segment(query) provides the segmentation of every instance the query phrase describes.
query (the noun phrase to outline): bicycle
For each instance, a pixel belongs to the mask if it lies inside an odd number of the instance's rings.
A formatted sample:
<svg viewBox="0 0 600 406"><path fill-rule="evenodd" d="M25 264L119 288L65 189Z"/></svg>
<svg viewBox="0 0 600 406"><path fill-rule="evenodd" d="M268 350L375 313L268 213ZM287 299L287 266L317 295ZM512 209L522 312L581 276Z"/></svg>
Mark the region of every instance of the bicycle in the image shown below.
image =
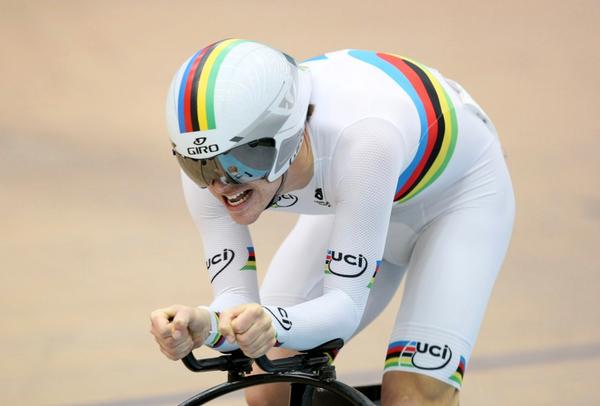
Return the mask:
<svg viewBox="0 0 600 406"><path fill-rule="evenodd" d="M248 358L239 350L214 358L202 359L196 359L192 352L181 360L188 369L194 372L200 372L220 370L228 372L227 382L212 387L182 402L178 406L193 406L200 405L235 391L245 388L258 385L283 382L291 384L290 406L330 405L343 406L369 406L378 405L381 393L381 386L377 385L353 387L337 380L334 366L331 361L333 356L343 345L343 340L337 338L311 350L304 351L291 357L275 360L271 360L264 356L257 359ZM255 375L246 375L251 372L253 361L266 373Z"/></svg>

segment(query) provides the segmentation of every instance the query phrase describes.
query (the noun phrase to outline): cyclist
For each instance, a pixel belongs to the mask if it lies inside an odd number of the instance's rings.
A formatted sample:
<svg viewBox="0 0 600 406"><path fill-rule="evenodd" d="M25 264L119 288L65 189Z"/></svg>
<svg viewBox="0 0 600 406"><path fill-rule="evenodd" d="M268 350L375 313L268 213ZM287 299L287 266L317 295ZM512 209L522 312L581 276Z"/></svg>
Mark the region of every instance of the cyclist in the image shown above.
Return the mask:
<svg viewBox="0 0 600 406"><path fill-rule="evenodd" d="M335 51L297 64L293 57L257 42L227 38L202 49L183 64L172 81L167 100L166 115L173 152L182 169L182 182L187 205L202 237L209 278L215 297L208 307L174 305L151 313L152 331L163 353L172 360L183 358L191 349L205 344L224 352L239 347L250 357L267 354L277 358L339 337L346 341L368 325L383 310L407 273L404 295L391 334L382 384L382 404L458 404L458 393L491 291L506 253L514 219L514 200L511 182L494 126L484 112L461 86L418 62L391 54L358 50ZM300 213L298 223L278 249L259 291L256 276L255 253L247 225L256 221L265 209ZM286 386L277 385L254 388L246 394L249 404L277 404L286 398Z"/></svg>

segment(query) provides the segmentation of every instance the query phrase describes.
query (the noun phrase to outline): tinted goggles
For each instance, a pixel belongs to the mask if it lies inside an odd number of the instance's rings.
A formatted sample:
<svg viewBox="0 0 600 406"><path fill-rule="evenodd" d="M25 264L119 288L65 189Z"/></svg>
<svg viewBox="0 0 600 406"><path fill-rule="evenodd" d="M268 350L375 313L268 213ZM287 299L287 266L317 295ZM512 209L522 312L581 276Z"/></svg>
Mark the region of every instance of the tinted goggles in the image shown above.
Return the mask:
<svg viewBox="0 0 600 406"><path fill-rule="evenodd" d="M225 183L243 184L266 178L273 166L276 156L275 142L271 137L250 142L208 159L196 159L185 157L173 151L183 171L197 184L201 187L207 187L214 181Z"/></svg>

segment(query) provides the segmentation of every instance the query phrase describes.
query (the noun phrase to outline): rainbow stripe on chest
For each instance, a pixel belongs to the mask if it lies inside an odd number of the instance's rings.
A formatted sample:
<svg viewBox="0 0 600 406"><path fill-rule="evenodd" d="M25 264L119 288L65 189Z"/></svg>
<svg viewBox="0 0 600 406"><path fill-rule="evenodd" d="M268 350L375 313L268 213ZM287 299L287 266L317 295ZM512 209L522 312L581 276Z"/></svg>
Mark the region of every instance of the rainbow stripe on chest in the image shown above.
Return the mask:
<svg viewBox="0 0 600 406"><path fill-rule="evenodd" d="M457 122L454 107L451 100L437 78L424 66L408 59L394 55L369 51L351 50L349 55L381 70L406 92L414 104L418 114L421 128L418 149L411 162L399 177L394 197L394 202L399 203L405 202L420 193L435 181L444 171L454 151L457 135Z"/></svg>

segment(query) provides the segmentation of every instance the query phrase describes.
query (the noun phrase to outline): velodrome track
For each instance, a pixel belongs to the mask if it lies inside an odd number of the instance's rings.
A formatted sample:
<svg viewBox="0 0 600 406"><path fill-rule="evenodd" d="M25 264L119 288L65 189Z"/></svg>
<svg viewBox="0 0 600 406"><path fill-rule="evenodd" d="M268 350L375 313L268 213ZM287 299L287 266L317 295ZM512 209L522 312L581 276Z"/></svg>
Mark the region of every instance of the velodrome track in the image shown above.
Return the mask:
<svg viewBox="0 0 600 406"><path fill-rule="evenodd" d="M225 376L216 373L195 375L163 357L149 333L148 312L171 303L199 304L211 300L201 255L201 243L184 206L176 165L170 154L163 118L164 98L172 73L186 57L203 44L225 37L245 37L269 43L301 59L327 51L349 47L383 50L409 56L435 68L464 85L494 119L506 150L517 197L517 217L511 249L497 283L464 383L461 405L600 405L597 383L600 364L600 259L600 195L597 153L600 146L597 93L600 88L599 5L596 0L565 2L508 0L492 5L479 1L433 2L379 1L282 2L264 1L203 2L0 1L0 209L2 226L0 288L0 404L70 406L173 405L195 391L220 382ZM384 314L341 352L337 365L340 376L351 383L379 378L391 325L401 297L400 291ZM252 227L259 268L265 269L278 244L295 220L293 216L268 214ZM241 404L239 396L218 404Z"/></svg>

